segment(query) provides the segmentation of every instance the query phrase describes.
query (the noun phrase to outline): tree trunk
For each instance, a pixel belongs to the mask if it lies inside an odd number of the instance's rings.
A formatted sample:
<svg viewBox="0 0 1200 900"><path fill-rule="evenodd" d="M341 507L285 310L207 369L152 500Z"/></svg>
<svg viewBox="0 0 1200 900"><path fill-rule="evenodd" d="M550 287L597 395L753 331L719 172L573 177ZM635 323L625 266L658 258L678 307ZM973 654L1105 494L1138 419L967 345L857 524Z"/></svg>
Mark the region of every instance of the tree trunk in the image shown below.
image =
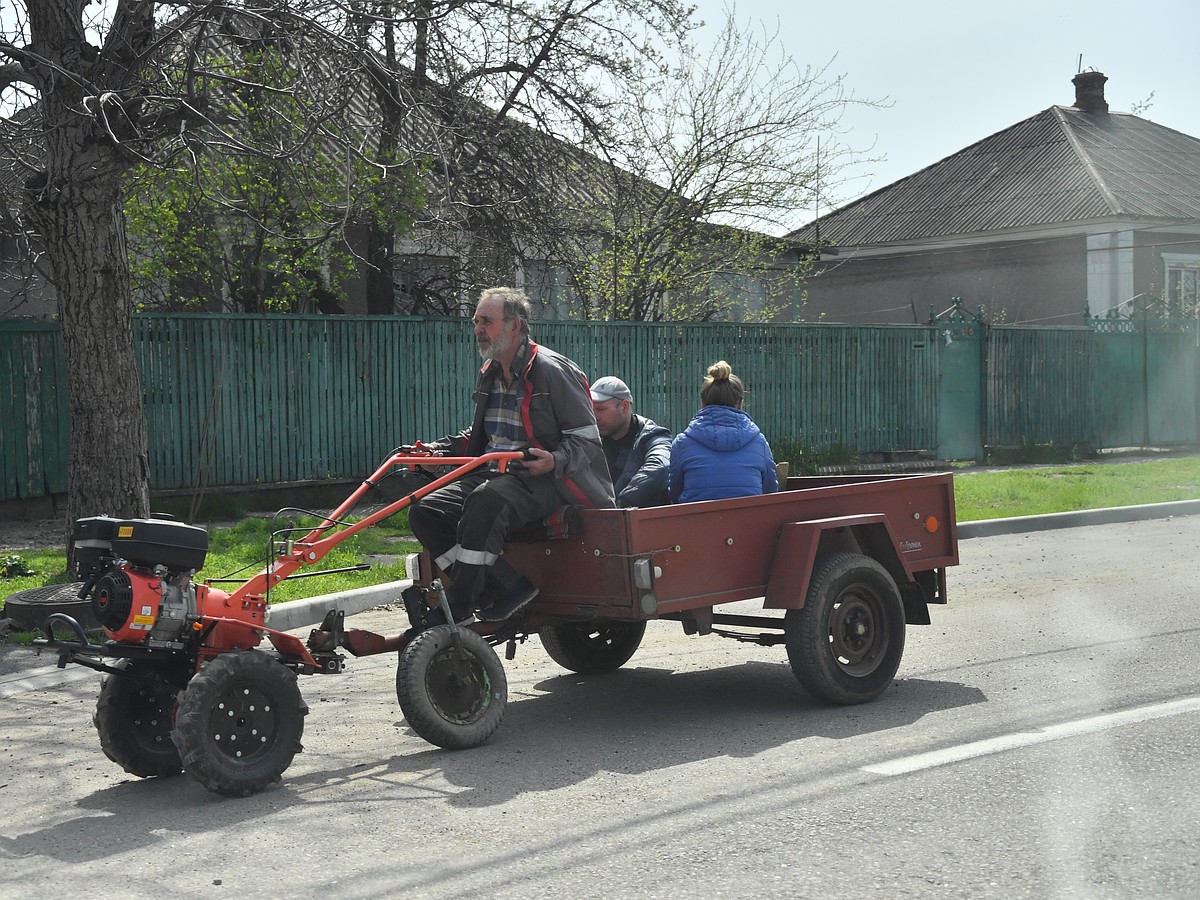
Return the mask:
<svg viewBox="0 0 1200 900"><path fill-rule="evenodd" d="M73 568L74 554L69 538L75 518L105 513L122 517L145 517L148 513L148 456L144 404L132 338L132 306L121 185L122 165L115 146L96 140L85 122L82 126L45 129L47 173L30 187L27 209L41 234L56 286L67 370L70 430L66 540L69 566ZM57 97L50 95L43 103L47 124L55 121Z"/></svg>
<svg viewBox="0 0 1200 900"><path fill-rule="evenodd" d="M67 373L71 434L68 483L68 523L81 516L104 513L124 517L144 517L149 511L148 485L149 465L142 390L133 345L131 300L123 215L120 201L114 196L96 196L63 211L50 255L56 262L54 271L67 273L57 281Z"/></svg>
<svg viewBox="0 0 1200 900"><path fill-rule="evenodd" d="M367 262L365 282L367 310L369 315L392 315L395 311L395 253L396 231L374 217L367 226ZM400 123L403 113L397 92L399 88L392 79L397 71L395 21L388 19L384 24L384 48L387 65L387 74L377 72L373 83L374 93L380 109L379 135L376 150L376 162L386 165L395 165L398 156ZM424 54L418 50L418 73L424 65ZM419 36L427 24L423 20L416 23ZM393 12L389 5L384 11L389 16ZM418 48L422 43L418 36Z"/></svg>
<svg viewBox="0 0 1200 900"><path fill-rule="evenodd" d="M392 315L395 311L395 297L393 251L395 240L394 232L373 221L369 223L366 230L367 237L366 298L368 315Z"/></svg>

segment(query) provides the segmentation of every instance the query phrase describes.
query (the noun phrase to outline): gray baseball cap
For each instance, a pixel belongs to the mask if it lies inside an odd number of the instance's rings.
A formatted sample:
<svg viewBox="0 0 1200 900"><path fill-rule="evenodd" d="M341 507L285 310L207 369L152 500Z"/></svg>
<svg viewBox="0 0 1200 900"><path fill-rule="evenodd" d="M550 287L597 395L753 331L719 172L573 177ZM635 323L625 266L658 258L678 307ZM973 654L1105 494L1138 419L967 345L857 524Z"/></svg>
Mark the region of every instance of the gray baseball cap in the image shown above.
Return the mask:
<svg viewBox="0 0 1200 900"><path fill-rule="evenodd" d="M601 402L611 399L632 401L632 394L627 385L620 379L614 376L604 376L591 385L591 397L594 402Z"/></svg>

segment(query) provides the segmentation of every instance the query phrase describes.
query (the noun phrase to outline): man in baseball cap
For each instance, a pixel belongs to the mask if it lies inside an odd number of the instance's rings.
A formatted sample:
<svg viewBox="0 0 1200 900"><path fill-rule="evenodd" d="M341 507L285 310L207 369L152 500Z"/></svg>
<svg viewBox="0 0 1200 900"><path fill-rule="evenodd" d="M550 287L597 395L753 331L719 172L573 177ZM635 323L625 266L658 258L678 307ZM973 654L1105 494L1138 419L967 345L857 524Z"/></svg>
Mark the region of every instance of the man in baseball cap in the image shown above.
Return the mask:
<svg viewBox="0 0 1200 900"><path fill-rule="evenodd" d="M609 375L598 379L591 387L591 397L606 459L616 495L617 506L640 507L668 504L667 486L672 435L668 430L645 417L632 413L632 394L628 386L618 377Z"/></svg>

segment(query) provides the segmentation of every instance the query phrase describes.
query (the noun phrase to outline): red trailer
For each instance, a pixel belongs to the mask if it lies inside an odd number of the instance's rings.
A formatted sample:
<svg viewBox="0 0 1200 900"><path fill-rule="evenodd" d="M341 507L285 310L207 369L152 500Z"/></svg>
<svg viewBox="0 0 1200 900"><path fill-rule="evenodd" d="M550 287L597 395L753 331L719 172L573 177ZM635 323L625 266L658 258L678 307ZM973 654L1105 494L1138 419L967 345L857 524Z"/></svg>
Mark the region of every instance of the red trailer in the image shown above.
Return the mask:
<svg viewBox="0 0 1200 900"><path fill-rule="evenodd" d="M945 474L789 478L781 492L761 496L642 509L584 510L578 533L569 539L508 544L504 557L541 589L518 623L471 624L476 669L465 688L458 674L429 679L430 659L455 655L445 628L389 640L353 630L342 639L355 654L403 649L397 680L398 695L411 726L429 741L450 748L483 742L499 723L502 702L481 703L484 685L504 678L499 664L484 666L486 644L507 643L510 659L519 640L536 633L548 654L564 667L585 675L614 670L629 660L639 646L648 619L678 620L687 634L720 636L767 645L784 643L794 675L811 694L830 703L851 704L873 700L891 684L902 657L906 624L930 624L928 605L946 603L946 569L958 563L952 475ZM761 615L722 611L723 605L762 598ZM418 583L437 593L429 557L423 554Z"/></svg>
<svg viewBox="0 0 1200 900"><path fill-rule="evenodd" d="M946 603L946 569L958 563L952 475L944 474L790 478L776 494L654 508L581 511L575 533L564 539L509 543L504 556L542 591L522 613L502 622L426 625L430 609L440 605L449 619L445 595L426 554L414 585L403 593L411 627L392 637L346 627L343 613L334 610L306 641L266 626L270 588L303 566L312 566L343 539L393 514L447 481L485 465L506 465L521 454L491 454L471 459L433 458L400 449L319 526L300 537L285 535L272 563L231 593L192 581L208 547L204 530L170 521L86 519L77 524L76 543L84 590L111 640L91 644L77 623L60 613L51 617L43 645L58 649L60 666L72 661L106 673L94 718L105 754L135 776L168 775L185 770L211 790L230 795L253 794L281 776L299 750L306 708L296 685L296 674L334 674L343 671L343 649L356 656L398 652L397 696L408 723L425 739L445 748L469 748L485 741L500 724L508 696L503 666L492 647L504 644L510 660L519 644L535 634L554 661L583 675L614 670L633 657L650 619L675 620L689 635L715 635L767 645L784 644L794 674L811 694L830 703L851 704L872 700L889 687L902 659L906 624L929 624L929 604ZM459 467L352 525L345 518L366 491L394 472L451 465ZM727 611L728 604L760 598L762 614Z"/></svg>

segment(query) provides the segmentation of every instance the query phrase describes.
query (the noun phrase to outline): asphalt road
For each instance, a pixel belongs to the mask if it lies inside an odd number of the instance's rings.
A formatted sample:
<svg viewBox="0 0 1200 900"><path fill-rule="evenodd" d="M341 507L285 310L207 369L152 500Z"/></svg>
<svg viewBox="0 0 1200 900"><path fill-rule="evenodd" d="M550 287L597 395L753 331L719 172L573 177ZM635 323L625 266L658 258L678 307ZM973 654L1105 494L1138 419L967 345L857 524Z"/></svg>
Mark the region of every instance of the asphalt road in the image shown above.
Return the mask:
<svg viewBox="0 0 1200 900"><path fill-rule="evenodd" d="M932 609L933 626L910 628L898 680L875 704L844 708L820 706L800 691L781 649L683 635L676 624L652 623L642 648L621 671L589 680L562 671L530 640L507 665L510 705L499 731L479 749L450 753L427 745L407 728L395 701L393 656L352 660L347 674L302 679L309 713L302 752L278 786L241 801L215 797L186 777L138 781L104 758L91 725L97 677L0 697L0 897L43 897L68 891L128 897L305 897L698 898L735 897L1192 898L1200 895L1200 652L1197 577L1200 515L982 538L962 542L962 566L950 571L950 605ZM398 614L364 613L351 624L389 634L401 630Z"/></svg>

